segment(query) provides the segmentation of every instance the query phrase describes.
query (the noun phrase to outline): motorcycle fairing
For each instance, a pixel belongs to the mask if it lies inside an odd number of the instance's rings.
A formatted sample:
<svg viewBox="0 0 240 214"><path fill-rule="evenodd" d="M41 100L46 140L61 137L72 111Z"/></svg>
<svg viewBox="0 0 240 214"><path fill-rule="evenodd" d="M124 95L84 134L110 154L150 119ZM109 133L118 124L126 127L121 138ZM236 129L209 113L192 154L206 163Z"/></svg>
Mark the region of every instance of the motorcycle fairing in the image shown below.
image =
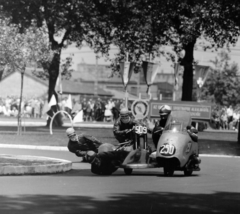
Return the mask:
<svg viewBox="0 0 240 214"><path fill-rule="evenodd" d="M190 156L194 154L198 154L198 144L192 140L187 131L187 126L191 125L192 120L189 112L181 111L172 111L167 121L166 125L160 138L158 143L156 157L160 166L164 165L167 159L174 159L177 168L181 168L185 166L188 161Z"/></svg>

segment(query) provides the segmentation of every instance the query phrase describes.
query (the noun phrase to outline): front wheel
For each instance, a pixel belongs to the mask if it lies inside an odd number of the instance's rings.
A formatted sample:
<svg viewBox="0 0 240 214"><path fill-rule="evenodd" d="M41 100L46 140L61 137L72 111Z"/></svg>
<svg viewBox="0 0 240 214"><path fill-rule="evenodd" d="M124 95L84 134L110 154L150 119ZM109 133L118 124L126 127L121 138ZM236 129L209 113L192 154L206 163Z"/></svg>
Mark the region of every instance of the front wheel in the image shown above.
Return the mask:
<svg viewBox="0 0 240 214"><path fill-rule="evenodd" d="M184 175L187 176L191 176L193 172L193 170L184 170Z"/></svg>
<svg viewBox="0 0 240 214"><path fill-rule="evenodd" d="M145 149L145 139L142 137L140 137L139 140L139 145L140 149Z"/></svg>
<svg viewBox="0 0 240 214"><path fill-rule="evenodd" d="M168 168L169 167L164 167L164 175L167 176L173 176L174 172L174 169Z"/></svg>
<svg viewBox="0 0 240 214"><path fill-rule="evenodd" d="M134 169L128 168L124 168L124 171L126 175L131 175L133 170Z"/></svg>

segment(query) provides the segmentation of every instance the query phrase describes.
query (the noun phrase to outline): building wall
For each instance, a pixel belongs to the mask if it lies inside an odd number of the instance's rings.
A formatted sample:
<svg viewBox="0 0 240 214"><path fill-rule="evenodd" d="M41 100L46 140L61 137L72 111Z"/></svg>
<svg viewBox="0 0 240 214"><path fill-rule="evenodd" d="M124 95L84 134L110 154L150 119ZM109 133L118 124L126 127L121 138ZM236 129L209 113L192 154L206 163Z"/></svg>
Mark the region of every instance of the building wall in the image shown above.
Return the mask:
<svg viewBox="0 0 240 214"><path fill-rule="evenodd" d="M5 98L3 97L12 96L20 97L21 81L21 74L18 72L14 72L14 73L10 75L4 79L0 82L0 97ZM25 75L24 74L23 89L23 97L27 98L38 97L45 95L47 93L48 87L45 85Z"/></svg>

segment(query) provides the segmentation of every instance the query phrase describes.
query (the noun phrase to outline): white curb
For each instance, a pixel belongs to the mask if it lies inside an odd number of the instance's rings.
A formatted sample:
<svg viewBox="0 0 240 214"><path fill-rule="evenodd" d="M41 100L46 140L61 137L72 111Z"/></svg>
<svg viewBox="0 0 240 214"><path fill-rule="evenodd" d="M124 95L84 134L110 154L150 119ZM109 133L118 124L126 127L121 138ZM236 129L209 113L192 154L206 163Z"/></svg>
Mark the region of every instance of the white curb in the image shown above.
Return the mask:
<svg viewBox="0 0 240 214"><path fill-rule="evenodd" d="M0 175L19 175L30 174L28 175L37 174L48 174L59 173L68 171L72 169L72 162L67 160L44 157L28 156L23 155L21 156L10 155L2 154L4 155L0 155L1 158L11 159L20 160L43 162L43 164L39 164L28 166L16 166L12 165L6 166L1 166L1 163L0 166ZM49 163L46 162L50 161L49 162Z"/></svg>
<svg viewBox="0 0 240 214"><path fill-rule="evenodd" d="M45 150L61 151L68 151L68 148L67 147L53 146L43 146L27 145L23 145L7 144L0 144L0 148L12 148L27 149Z"/></svg>

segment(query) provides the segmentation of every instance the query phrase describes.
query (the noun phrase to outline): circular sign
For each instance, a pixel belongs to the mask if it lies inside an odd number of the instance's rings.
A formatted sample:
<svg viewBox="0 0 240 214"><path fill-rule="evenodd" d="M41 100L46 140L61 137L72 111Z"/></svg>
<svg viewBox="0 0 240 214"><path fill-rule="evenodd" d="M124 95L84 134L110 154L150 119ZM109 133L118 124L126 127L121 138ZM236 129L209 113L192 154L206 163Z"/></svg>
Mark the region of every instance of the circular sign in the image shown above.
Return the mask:
<svg viewBox="0 0 240 214"><path fill-rule="evenodd" d="M149 110L149 106L148 102L147 102L143 100L135 100L132 105L131 107L131 111L133 115L136 119L145 119L143 118L147 117Z"/></svg>

